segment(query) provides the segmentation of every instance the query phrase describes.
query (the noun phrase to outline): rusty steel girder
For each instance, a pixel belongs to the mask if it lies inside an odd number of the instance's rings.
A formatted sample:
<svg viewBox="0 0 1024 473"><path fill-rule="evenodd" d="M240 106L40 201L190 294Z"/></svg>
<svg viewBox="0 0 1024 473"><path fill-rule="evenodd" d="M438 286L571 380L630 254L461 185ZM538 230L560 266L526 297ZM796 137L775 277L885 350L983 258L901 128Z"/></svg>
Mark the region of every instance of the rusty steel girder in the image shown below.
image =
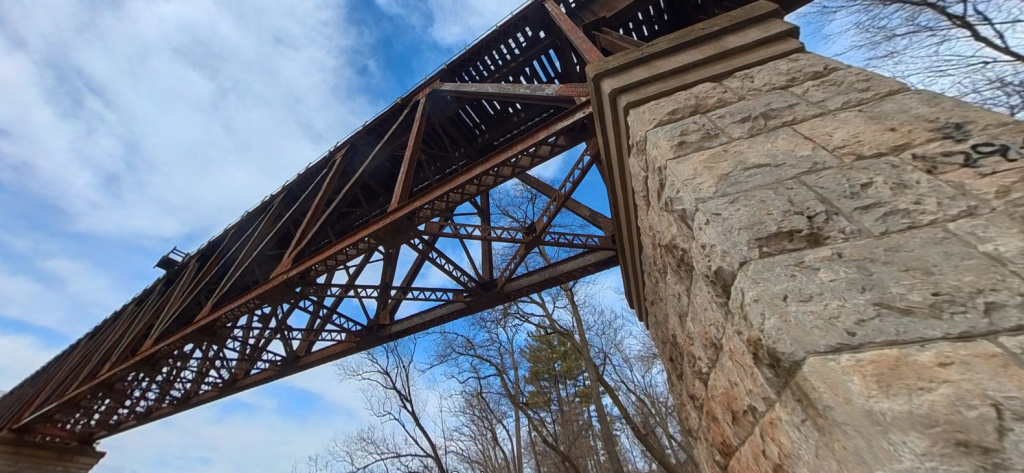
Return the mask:
<svg viewBox="0 0 1024 473"><path fill-rule="evenodd" d="M0 434L9 433L40 442L88 443L185 410L618 265L611 219L571 197L592 168L601 166L598 151L588 146L557 188L525 172L595 137L584 68L591 61L647 42L748 2L681 0L538 0L529 3L349 137L338 144L229 227L192 253L169 255L160 263L167 273L0 399ZM490 191L516 178L548 199L535 221L523 227L493 226ZM550 265L535 268L523 263L540 247L552 248L560 256ZM554 221L570 213L591 227L586 232L561 232ZM509 257L495 268L498 247Z"/></svg>

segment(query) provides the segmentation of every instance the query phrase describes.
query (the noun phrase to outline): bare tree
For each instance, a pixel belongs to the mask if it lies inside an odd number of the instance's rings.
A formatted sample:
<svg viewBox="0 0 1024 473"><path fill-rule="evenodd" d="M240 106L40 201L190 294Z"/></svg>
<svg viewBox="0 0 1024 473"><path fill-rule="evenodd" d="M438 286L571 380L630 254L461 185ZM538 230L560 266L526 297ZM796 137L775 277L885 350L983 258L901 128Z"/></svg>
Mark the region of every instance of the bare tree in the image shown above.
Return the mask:
<svg viewBox="0 0 1024 473"><path fill-rule="evenodd" d="M321 454L309 457L308 473L466 471L485 473L539 473L568 471L575 473L675 473L685 470L688 447L679 428L662 370L648 336L632 314L603 310L590 282L586 280L556 287L431 332L431 365L414 364L416 340L379 348L340 365L339 374L373 388L365 391L369 412L381 422L334 440ZM520 184L492 194L494 226L529 228L547 203L547 198ZM582 250L542 245L529 252L520 270L529 272ZM582 232L595 230L579 218L560 215L551 225L559 231ZM517 250L518 244L494 244L495 262L501 265ZM423 399L431 389L445 387L437 399ZM423 373L445 373L446 381Z"/></svg>
<svg viewBox="0 0 1024 473"><path fill-rule="evenodd" d="M341 362L337 366L339 376L363 384L367 409L379 422L332 441L325 450L325 454L345 471L354 473L434 471L440 473L448 473L444 442L439 440L426 411L428 402L423 397L428 391L423 380L424 374L415 364L418 337L413 336L398 342L394 342L362 353L352 359Z"/></svg>
<svg viewBox="0 0 1024 473"><path fill-rule="evenodd" d="M613 471L624 471L611 421L602 401L606 394L622 419L643 449L662 470L669 472L680 471L684 460L691 455L689 446L679 433L669 425L668 419L675 419L674 415L666 418L660 425L643 425L633 416L632 409L639 406L625 402L596 359L599 355L603 362L611 359L611 350L599 354L592 345L590 335L594 324L585 322L585 318L593 320L591 316L599 312L596 307L580 302L594 297L577 297L578 293L587 283L563 285L553 290L526 297L514 304L514 315L541 331L564 337L583 358L588 377L595 385L592 391L594 397L593 402L601 440ZM505 221L504 225L525 227L536 218L533 213L540 201L535 193L524 186L515 186L496 198L497 218ZM526 266L548 266L554 259L547 248L542 246L535 251ZM604 330L605 336L612 338L622 335L614 329ZM674 448L683 449L683 458L669 452ZM571 220L560 224L570 226L574 225ZM633 392L637 395L643 395L638 391ZM634 395L626 399L635 399Z"/></svg>
<svg viewBox="0 0 1024 473"><path fill-rule="evenodd" d="M806 19L842 51L840 56L898 78L918 87L930 89L1018 117L1024 116L1024 3L1017 0L820 0L813 3L798 15L800 19Z"/></svg>
<svg viewBox="0 0 1024 473"><path fill-rule="evenodd" d="M464 325L453 330L442 329L435 355L435 364L447 366L451 379L468 388L473 395L480 395L476 406L494 412L505 412L503 421L495 426L501 429L492 440L495 448L511 459L508 466L509 473L524 473L524 429L521 402L523 398L522 380L524 365L520 358L520 345L525 331L519 322L507 316L508 306L486 311L471 319Z"/></svg>

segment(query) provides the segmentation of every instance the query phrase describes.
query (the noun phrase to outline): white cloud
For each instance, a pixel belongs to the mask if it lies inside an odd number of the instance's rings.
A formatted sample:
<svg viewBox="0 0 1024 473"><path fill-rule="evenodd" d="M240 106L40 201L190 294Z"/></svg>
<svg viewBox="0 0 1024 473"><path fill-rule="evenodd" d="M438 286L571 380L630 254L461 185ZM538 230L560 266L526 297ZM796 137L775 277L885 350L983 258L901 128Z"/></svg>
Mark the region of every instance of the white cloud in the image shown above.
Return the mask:
<svg viewBox="0 0 1024 473"><path fill-rule="evenodd" d="M426 0L376 0L377 4L386 11L392 14L404 17L415 24L421 25L426 21L424 26L435 41L445 46L465 46L495 25L503 18L522 4L522 0Z"/></svg>
<svg viewBox="0 0 1024 473"><path fill-rule="evenodd" d="M206 235L218 230L312 160L373 111L364 99L344 93L356 82L353 70L366 58L353 52L357 29L345 27L342 6L327 0L308 2L255 1L231 4L212 0L152 2L125 0L113 2L19 1L0 2L0 182L49 200L68 213L74 228L94 234L147 237L172 237L187 233Z"/></svg>
<svg viewBox="0 0 1024 473"><path fill-rule="evenodd" d="M99 449L108 453L94 471L98 473L141 473L214 472L218 473L249 472L288 472L294 462L304 460L308 454L317 453L335 434L348 430L353 424L346 420L349 416L342 405L318 403L305 410L283 407L288 395L271 385L209 405L197 408L138 428L101 442ZM361 402L361 394L339 392L339 396L347 394L353 404ZM331 371L328 366L318 371ZM332 390L338 390L337 382Z"/></svg>
<svg viewBox="0 0 1024 473"><path fill-rule="evenodd" d="M374 56L360 53L361 31L345 19L350 3L327 0L222 2L211 0L109 1L11 0L0 3L0 235L0 318L29 333L0 333L0 389L10 389L64 347L47 344L55 338L75 339L151 280L150 257L142 248L210 236L269 193L380 107L359 89L372 80ZM96 472L232 471L288 471L292 462L320 449L334 434L363 423L361 396L350 386L340 385L327 366L107 439L100 448L110 452Z"/></svg>
<svg viewBox="0 0 1024 473"><path fill-rule="evenodd" d="M432 35L439 43L451 45L464 45L476 38L493 26L514 9L523 3L519 0L428 0L428 4L433 14L433 22L430 29Z"/></svg>
<svg viewBox="0 0 1024 473"><path fill-rule="evenodd" d="M8 391L59 352L55 348L47 345L37 338L23 334L0 334L0 390Z"/></svg>
<svg viewBox="0 0 1024 473"><path fill-rule="evenodd" d="M346 22L344 9L358 2L253 0L249 2L108 0L102 2L47 0L8 0L0 3L0 195L18 210L0 209L0 316L75 339L149 281L148 258L139 248L215 233L380 107L353 91L357 81L372 83L374 77L354 77L355 71L376 71L372 56L358 51L359 27ZM322 367L228 399L165 419L104 441L100 448L110 453L95 471L102 473L193 471L201 472L288 471L291 463L319 450L335 434L357 428L367 421L360 392L352 383L339 384L331 367ZM409 0L377 0L381 3L428 9L420 25L440 44L463 46L519 5L519 0L429 0L420 5ZM9 389L61 349L29 334L0 333L0 389ZM37 206L60 211L58 216L22 222ZM421 281L425 286L448 279L428 264ZM556 174L568 161L558 158L539 172ZM81 253L94 243L99 254Z"/></svg>
<svg viewBox="0 0 1024 473"><path fill-rule="evenodd" d="M52 257L46 257L33 261L33 267L13 268L0 263L0 317L19 321L29 325L50 330L65 336L70 340L80 336L124 301L127 295L127 291L117 289L104 274L81 260Z"/></svg>

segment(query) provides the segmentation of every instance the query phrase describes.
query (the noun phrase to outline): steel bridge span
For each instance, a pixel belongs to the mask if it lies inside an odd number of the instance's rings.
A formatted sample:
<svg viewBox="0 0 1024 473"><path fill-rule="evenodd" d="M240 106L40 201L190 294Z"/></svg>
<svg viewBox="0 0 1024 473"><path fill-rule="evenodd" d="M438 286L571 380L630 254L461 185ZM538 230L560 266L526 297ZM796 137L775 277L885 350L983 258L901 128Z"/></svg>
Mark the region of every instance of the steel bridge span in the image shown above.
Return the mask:
<svg viewBox="0 0 1024 473"><path fill-rule="evenodd" d="M750 2L714 0L534 0L527 4L211 240L190 254L176 253L161 260L164 275L0 399L0 433L42 443L85 444L468 315L617 266L613 220L572 198L587 173L601 171L585 71L586 64L635 47ZM517 178L547 198L539 217L525 228L492 226L490 190ZM531 177L525 172L583 143L585 149L557 188ZM590 228L576 233L556 232L551 223L565 212L573 214ZM544 267L523 264L540 247L558 248L559 258ZM495 247L511 248L508 258L495 259ZM429 285L423 283L427 266L433 276ZM371 285L363 275L378 273Z"/></svg>

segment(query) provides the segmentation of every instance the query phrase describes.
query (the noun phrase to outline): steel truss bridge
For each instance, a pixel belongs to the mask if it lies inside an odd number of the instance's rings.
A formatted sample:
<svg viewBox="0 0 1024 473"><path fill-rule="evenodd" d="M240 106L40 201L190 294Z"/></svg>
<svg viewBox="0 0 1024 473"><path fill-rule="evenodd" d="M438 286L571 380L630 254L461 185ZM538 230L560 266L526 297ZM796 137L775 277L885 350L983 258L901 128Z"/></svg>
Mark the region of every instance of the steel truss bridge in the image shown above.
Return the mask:
<svg viewBox="0 0 1024 473"><path fill-rule="evenodd" d="M616 266L617 260L612 220L572 197L585 176L602 166L598 150L588 144L595 136L584 66L607 55L630 49L749 2L698 0L537 0L531 1L206 244L190 254L173 253L158 263L167 273L0 399L0 432L34 441L67 444L88 444L135 427ZM520 180L547 198L537 220L521 228L492 226L490 191L511 180ZM586 147L557 188L525 172L583 143ZM578 233L561 233L552 228L555 219L567 211L591 227ZM558 248L560 257L542 268L523 264L540 247ZM504 264L495 265L495 247L513 248ZM428 264L434 283L422 285ZM404 303L424 310L398 312ZM380 273L371 285L361 275ZM443 248L462 248L457 255Z"/></svg>

